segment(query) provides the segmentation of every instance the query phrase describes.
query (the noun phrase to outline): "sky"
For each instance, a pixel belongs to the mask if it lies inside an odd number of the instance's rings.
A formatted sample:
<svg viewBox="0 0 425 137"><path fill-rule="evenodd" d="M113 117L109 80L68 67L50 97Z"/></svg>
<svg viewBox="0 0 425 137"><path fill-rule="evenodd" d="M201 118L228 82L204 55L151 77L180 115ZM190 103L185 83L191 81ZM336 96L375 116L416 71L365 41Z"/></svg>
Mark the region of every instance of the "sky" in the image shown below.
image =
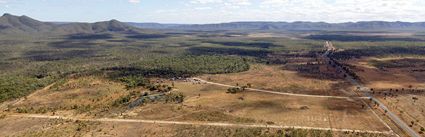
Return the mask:
<svg viewBox="0 0 425 137"><path fill-rule="evenodd" d="M170 23L198 24L230 22L239 21L284 21L288 22L299 21L319 21L335 23L342 22L369 21L398 21L421 22L425 22L425 0L0 0L0 13L10 13L16 15L26 15L42 21L58 21L91 22L102 21L114 19L127 22L147 22Z"/></svg>

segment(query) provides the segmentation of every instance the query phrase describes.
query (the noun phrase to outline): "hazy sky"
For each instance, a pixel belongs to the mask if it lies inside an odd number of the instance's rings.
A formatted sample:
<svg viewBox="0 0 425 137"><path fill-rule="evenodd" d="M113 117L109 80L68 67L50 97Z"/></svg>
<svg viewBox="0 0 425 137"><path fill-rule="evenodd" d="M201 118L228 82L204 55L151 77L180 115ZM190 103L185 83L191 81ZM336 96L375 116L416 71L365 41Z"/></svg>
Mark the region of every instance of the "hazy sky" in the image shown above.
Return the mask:
<svg viewBox="0 0 425 137"><path fill-rule="evenodd" d="M117 19L122 21L145 22L176 23L212 23L238 21L317 21L336 22L359 21L384 20L385 21L425 21L425 0L0 0L0 13L9 13L17 15L26 15L44 21L71 21L90 22Z"/></svg>

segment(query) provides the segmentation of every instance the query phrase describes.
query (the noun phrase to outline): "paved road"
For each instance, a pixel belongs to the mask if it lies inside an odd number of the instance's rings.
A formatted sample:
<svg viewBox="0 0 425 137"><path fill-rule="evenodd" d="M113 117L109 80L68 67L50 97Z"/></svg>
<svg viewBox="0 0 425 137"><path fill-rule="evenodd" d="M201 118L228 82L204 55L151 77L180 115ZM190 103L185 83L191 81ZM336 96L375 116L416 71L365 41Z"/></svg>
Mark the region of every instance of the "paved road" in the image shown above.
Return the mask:
<svg viewBox="0 0 425 137"><path fill-rule="evenodd" d="M337 66L337 70L338 69L344 73L347 77L346 78L353 84L359 87L360 89L361 94L364 94L361 96L365 96L377 103L379 104L379 108L383 110L392 121L399 127L412 137L421 137L418 133L411 128L402 120L395 114L388 109L385 105L376 98L369 94L371 92L369 88L365 86L355 79L347 72L339 66ZM331 61L330 57L328 56L337 48L333 47L332 43L327 41L324 46L328 49L327 50L324 55L324 57L328 58L328 61Z"/></svg>
<svg viewBox="0 0 425 137"><path fill-rule="evenodd" d="M256 124L237 124L233 123L213 122L197 122L177 121L173 121L155 120L151 120L129 119L123 119L103 118L97 119L93 118L87 119L70 117L58 116L43 115L29 114L18 114L14 115L7 115L12 117L31 118L56 119L75 120L85 121L104 122L112 122L133 123L137 123L158 124L181 125L190 125L207 126L230 127L256 128L266 128L289 129L296 129L319 130L327 131L348 132L352 132L365 133L382 134L386 134L390 136L391 132L383 132L379 131L363 130L341 129L327 128L307 127L301 126L286 126L278 125Z"/></svg>
<svg viewBox="0 0 425 137"><path fill-rule="evenodd" d="M369 99L369 97L354 97L336 96L331 96L317 95L301 94L289 93L281 92L266 90L251 88L246 88L246 90L253 91L261 92L266 93L282 95L292 96L307 97L324 98L330 98L343 99L358 98L365 99ZM198 81L202 83L210 84L219 86L228 87L238 87L236 86L228 85L224 84L207 81L199 78L192 78L193 80Z"/></svg>

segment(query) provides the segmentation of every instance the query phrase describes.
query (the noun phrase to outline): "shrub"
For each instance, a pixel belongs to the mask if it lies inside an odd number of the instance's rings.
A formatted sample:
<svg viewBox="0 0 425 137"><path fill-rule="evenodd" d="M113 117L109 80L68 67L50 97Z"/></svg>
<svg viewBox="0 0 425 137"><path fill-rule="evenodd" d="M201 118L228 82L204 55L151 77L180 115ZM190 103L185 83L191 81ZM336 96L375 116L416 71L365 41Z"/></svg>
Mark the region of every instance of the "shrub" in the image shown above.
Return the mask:
<svg viewBox="0 0 425 137"><path fill-rule="evenodd" d="M141 86L146 86L150 84L149 80L146 79L142 76L138 75L130 75L132 76L128 76L120 78L118 79L122 82L125 83L125 84L128 89L135 88Z"/></svg>

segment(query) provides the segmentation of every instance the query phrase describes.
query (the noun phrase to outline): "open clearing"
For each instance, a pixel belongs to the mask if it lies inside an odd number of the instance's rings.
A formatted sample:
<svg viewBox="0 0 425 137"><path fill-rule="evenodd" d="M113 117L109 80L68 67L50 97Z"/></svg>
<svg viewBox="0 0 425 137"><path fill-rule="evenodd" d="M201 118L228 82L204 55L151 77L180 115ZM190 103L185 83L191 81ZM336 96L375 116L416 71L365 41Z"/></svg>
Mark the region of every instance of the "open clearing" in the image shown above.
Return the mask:
<svg viewBox="0 0 425 137"><path fill-rule="evenodd" d="M100 122L80 121L57 119L42 119L24 118L8 117L0 120L0 134L7 136L88 136L162 136L166 137L170 136L179 137L195 137L208 135L221 137L228 136L305 136L318 137L339 136L357 136L380 137L390 137L391 135L384 134L364 133L340 132L334 132L318 130L290 129L262 128L248 128L228 127L206 126L178 125L148 124L127 122L129 123L117 122Z"/></svg>
<svg viewBox="0 0 425 137"><path fill-rule="evenodd" d="M423 67L421 62L424 62L423 59L417 57L413 58L398 57L398 58L391 57L387 58L365 58L353 60L349 61L348 63L355 66L355 70L365 84L369 87L379 89L391 89L389 88L397 89L406 88L421 89L425 89L425 73L423 73Z"/></svg>
<svg viewBox="0 0 425 137"><path fill-rule="evenodd" d="M380 100L381 100L396 114L404 121L410 125L415 131L420 132L421 128L425 128L425 96L423 95L405 94L407 95L400 95L396 97L381 97ZM417 97L417 100L412 99Z"/></svg>
<svg viewBox="0 0 425 137"><path fill-rule="evenodd" d="M397 116L406 123L406 127L410 127L412 131L423 136L425 130L423 121L425 121L424 104L425 74L423 68L425 66L423 56L393 56L391 57L374 57L355 59L350 60L345 62L350 64L350 66L358 75L362 81L366 85L371 88L370 94L375 97L386 106L388 107L388 111L393 112L393 114Z"/></svg>
<svg viewBox="0 0 425 137"><path fill-rule="evenodd" d="M253 86L251 88L264 89L289 93L308 94L317 95L340 96L346 96L346 92L340 90L345 90L349 86L342 80L336 80L320 79L312 78L301 76L298 72L294 71L286 70L280 65L260 65L252 65L250 70L245 72L237 73L227 74L205 75L200 78L210 81L220 83L232 85L245 85L249 83Z"/></svg>
<svg viewBox="0 0 425 137"><path fill-rule="evenodd" d="M83 78L73 79L66 82L57 88L52 87L48 90L40 90L31 95L26 99L9 107L7 114L11 114L11 112L30 113L67 116L85 118L101 117L152 120L182 121L195 122L218 122L235 123L256 124L254 123L289 126L300 126L324 128L346 129L376 131L387 132L389 129L374 116L371 111L366 108L362 108L362 104L355 100L348 99L320 98L311 98L297 97L245 91L241 93L233 94L226 93L227 88L206 84L199 84L181 81L173 82L176 88L174 92L181 92L186 96L185 101L181 104L156 102L148 103L132 109L125 107L120 107L116 108L111 105L114 100L129 93L122 85L106 80L94 77L81 77ZM87 83L77 86L72 86L80 82ZM165 81L165 85L171 83L171 81ZM32 108L27 106L39 106Z"/></svg>

